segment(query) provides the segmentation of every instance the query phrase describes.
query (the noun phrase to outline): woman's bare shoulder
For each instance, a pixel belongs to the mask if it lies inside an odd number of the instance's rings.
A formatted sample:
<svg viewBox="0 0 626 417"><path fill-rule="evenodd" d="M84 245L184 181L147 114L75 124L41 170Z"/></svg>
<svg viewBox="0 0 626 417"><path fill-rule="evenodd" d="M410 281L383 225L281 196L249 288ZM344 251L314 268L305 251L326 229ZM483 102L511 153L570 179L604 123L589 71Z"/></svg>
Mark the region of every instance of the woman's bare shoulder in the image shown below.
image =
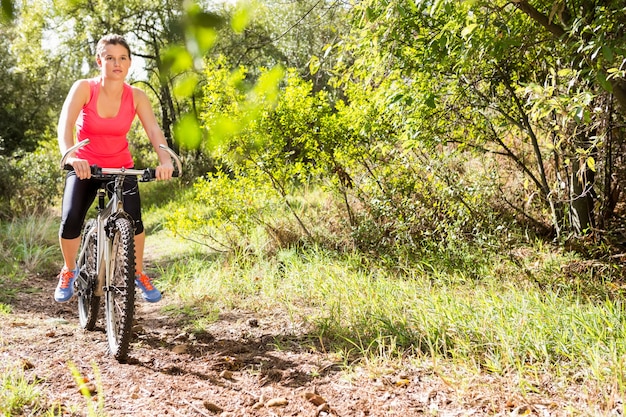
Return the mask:
<svg viewBox="0 0 626 417"><path fill-rule="evenodd" d="M79 79L74 82L68 95L69 98L70 96L73 100L77 100L84 104L89 100L91 94L90 79Z"/></svg>
<svg viewBox="0 0 626 417"><path fill-rule="evenodd" d="M133 94L133 98L135 103L135 106L138 107L143 104L149 104L149 100L147 95L143 89L133 86L131 86Z"/></svg>

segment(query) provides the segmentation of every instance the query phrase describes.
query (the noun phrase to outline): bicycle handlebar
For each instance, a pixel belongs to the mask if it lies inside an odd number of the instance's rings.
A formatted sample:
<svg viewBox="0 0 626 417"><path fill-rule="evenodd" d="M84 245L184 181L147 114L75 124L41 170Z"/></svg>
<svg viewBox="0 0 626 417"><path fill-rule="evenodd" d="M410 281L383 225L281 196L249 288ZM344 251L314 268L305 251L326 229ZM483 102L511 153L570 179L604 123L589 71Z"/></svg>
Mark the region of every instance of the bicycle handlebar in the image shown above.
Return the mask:
<svg viewBox="0 0 626 417"><path fill-rule="evenodd" d="M157 171L153 168L148 168L143 170L119 168L101 168L96 166L92 166L92 174L97 176L108 175L126 175L133 176L131 175L142 176L142 181L147 181L156 178L155 172ZM177 177L182 175L182 164L179 157L172 149L165 145L161 144L160 143L159 148L165 150L176 163L177 172L174 172L173 177ZM86 139L69 148L65 152L61 160L61 169L65 169L66 165L66 161L72 152L85 146L90 143L90 139Z"/></svg>

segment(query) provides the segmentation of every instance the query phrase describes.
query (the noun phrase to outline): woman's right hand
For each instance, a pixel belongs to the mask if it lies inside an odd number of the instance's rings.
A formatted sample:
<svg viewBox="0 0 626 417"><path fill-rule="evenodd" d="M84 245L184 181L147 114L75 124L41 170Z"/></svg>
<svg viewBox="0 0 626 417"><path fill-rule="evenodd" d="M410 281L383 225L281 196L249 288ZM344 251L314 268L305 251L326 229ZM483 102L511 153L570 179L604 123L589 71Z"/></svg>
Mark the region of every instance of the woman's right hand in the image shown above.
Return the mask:
<svg viewBox="0 0 626 417"><path fill-rule="evenodd" d="M89 179L91 176L91 168L89 163L87 160L79 158L72 156L67 159L66 163L72 166L76 174L79 179Z"/></svg>

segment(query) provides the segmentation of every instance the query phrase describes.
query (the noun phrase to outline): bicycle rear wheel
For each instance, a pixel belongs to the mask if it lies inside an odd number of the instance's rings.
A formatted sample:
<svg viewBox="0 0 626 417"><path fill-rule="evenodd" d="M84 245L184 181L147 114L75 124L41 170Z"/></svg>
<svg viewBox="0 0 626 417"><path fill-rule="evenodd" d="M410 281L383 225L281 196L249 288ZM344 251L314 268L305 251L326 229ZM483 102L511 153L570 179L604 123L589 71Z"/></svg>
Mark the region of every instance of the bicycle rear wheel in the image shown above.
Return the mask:
<svg viewBox="0 0 626 417"><path fill-rule="evenodd" d="M98 271L97 270L97 237L96 233L88 233L97 226L95 220L92 219L87 222L83 232L83 236L81 256L78 260L77 265L80 271L77 281L78 309L79 321L81 328L88 330L94 330L98 316L100 304L100 297L95 295Z"/></svg>
<svg viewBox="0 0 626 417"><path fill-rule="evenodd" d="M107 336L110 353L119 361L125 360L127 356L131 339L134 312L135 276L134 230L129 220L125 218L119 218L115 220L112 238L112 255L110 269L111 275L108 280L105 296L105 305Z"/></svg>

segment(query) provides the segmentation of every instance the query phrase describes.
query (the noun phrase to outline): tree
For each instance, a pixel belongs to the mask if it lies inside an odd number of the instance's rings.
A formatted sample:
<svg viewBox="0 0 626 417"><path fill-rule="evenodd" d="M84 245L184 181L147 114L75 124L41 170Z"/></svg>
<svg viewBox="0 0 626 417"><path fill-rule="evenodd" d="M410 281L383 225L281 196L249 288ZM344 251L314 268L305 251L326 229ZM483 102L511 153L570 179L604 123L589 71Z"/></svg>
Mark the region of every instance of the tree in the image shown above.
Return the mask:
<svg viewBox="0 0 626 417"><path fill-rule="evenodd" d="M564 228L582 233L595 223L590 203L594 194L595 169L603 166L604 145L618 114L609 112L611 100L606 90L621 86L623 74L616 64L623 61L623 9L619 2L587 2L579 9L560 1L554 8L546 1L531 10L528 2L468 2L442 1L413 3L399 0L382 3L371 1L361 3L355 12L353 40L345 52L356 59L347 73L352 80L375 85L391 74L399 73L404 81L388 92L388 100L401 107L398 137L411 137L409 141L401 141L400 146L456 145L458 150L470 149L492 155L499 164L501 177L509 176L499 156L505 156L533 186L525 197L521 192L517 201L511 201L511 196L502 195L520 214L540 224L544 222L540 211L531 212L526 209L530 195L539 195L540 207L548 209L548 222L559 235ZM565 11L571 26L563 26L559 39L551 29L558 13ZM596 29L594 35L586 34L592 28ZM604 196L603 204L609 204L608 196Z"/></svg>
<svg viewBox="0 0 626 417"><path fill-rule="evenodd" d="M47 51L42 49L41 42L37 42L37 34L42 32L38 21L30 16L21 15L18 20L18 24L12 27L4 26L0 27L0 34L4 41L0 47L0 103L0 146L6 155L11 155L18 151L31 152L40 141L49 136L49 128L54 120L54 107L62 102L61 92L66 88L67 84L63 75L65 73L60 60L53 59Z"/></svg>
<svg viewBox="0 0 626 417"><path fill-rule="evenodd" d="M316 0L296 1L286 1L266 0L247 3L241 3L237 8L227 7L224 12L234 22L243 20L241 26L233 25L224 27L220 34L220 40L214 50L215 55L222 55L228 57L235 67L240 65L250 69L249 76L258 76L258 69L269 68L280 65L286 68L296 68L302 76L314 82L314 89L318 91L328 87L328 83L334 63L335 55L330 53L332 48L348 30L348 22L346 18L349 7L339 1Z"/></svg>

